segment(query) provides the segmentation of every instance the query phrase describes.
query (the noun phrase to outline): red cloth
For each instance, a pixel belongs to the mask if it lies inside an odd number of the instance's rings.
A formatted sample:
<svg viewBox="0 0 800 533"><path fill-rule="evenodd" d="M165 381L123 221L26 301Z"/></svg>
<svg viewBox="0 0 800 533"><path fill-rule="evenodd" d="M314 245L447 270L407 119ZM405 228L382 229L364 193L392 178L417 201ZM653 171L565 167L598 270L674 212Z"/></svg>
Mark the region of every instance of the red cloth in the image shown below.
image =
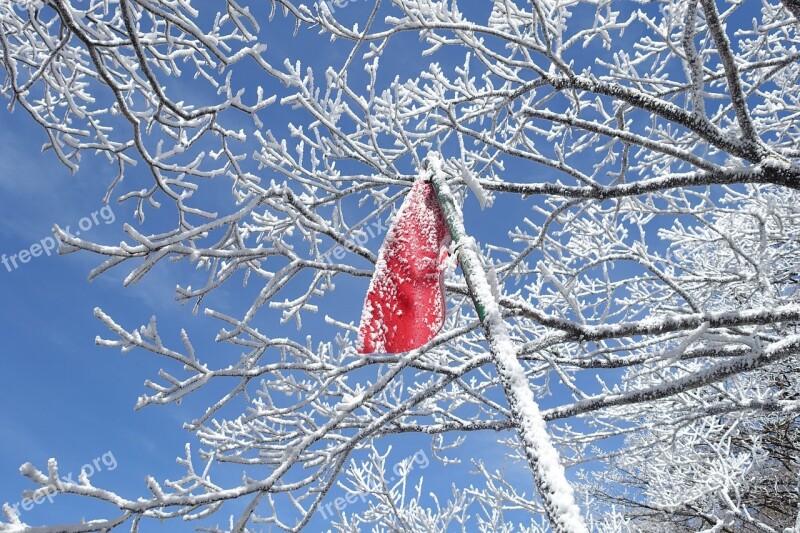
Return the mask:
<svg viewBox="0 0 800 533"><path fill-rule="evenodd" d="M420 179L415 182L395 218L381 249L363 308L358 339L358 353L398 353L412 350L421 346L433 338L441 329L445 316L443 264L451 238L432 184Z"/></svg>

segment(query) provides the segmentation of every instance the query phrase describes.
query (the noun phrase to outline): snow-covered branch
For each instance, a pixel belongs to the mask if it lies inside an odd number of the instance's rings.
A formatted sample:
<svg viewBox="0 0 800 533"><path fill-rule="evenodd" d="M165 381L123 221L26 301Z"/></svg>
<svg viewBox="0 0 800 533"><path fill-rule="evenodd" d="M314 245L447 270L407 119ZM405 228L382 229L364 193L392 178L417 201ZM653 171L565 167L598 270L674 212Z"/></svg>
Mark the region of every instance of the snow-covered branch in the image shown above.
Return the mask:
<svg viewBox="0 0 800 533"><path fill-rule="evenodd" d="M774 428L797 435L800 303L800 129L798 8L795 0L724 4L705 0L657 3L494 0L403 0L347 3L273 0L270 5L230 0L214 6L184 0L0 1L0 93L42 128L43 147L75 173L85 157L99 156L112 164L106 201L118 200L137 216L110 245L55 227L62 253L81 252L99 257L90 279L121 269L128 287L163 266L181 273L176 298L219 327L213 351L184 330L166 331L154 316L138 328L96 309L104 329L97 344L155 357L164 365L135 404L139 409L200 397L205 407L185 422L196 444L178 459L186 473L178 482L149 477L140 494L122 495L26 466L24 472L40 491L63 491L106 503L112 519L57 526L57 531L103 531L178 516L205 526L227 512L227 531L250 531L262 524L292 532L316 526L315 519L333 520L332 501L352 496L328 527L353 533L361 527L543 532L549 515L563 531L612 527L658 531L793 527L799 497L781 493L791 511L775 511L768 487L797 483L800 453L770 437ZM447 316L442 332L419 350L400 355L356 354L357 309L396 211L431 151L443 154L439 170L469 236L445 271ZM452 492L426 499L421 480L408 471L391 482L389 445L419 438L432 465L458 481ZM529 469L541 487L564 464L583 513L558 525L555 499L509 479L490 465L492 456ZM469 262L486 269L488 311L475 308ZM8 512L0 531L55 531L28 528ZM223 312L218 299L233 290L240 312ZM477 453L471 470L460 463L468 449ZM213 477L211 471L232 469L241 477Z"/></svg>

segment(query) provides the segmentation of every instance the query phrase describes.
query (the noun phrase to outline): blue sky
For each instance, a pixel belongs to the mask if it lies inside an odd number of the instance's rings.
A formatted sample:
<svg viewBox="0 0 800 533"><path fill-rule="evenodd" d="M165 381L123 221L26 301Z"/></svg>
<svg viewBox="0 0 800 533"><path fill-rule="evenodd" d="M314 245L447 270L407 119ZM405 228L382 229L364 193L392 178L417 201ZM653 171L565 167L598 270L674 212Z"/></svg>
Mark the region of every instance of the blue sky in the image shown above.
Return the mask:
<svg viewBox="0 0 800 533"><path fill-rule="evenodd" d="M143 381L156 375L162 363L153 356L138 351L122 356L118 350L95 347L94 336L106 336L105 328L91 313L99 306L127 329L146 323L151 315L157 315L161 332L167 342L178 343L177 332L185 327L196 346L219 350L212 339L220 324L174 303L175 284L188 284L193 271L185 265L161 265L136 285L123 289L122 280L130 268L112 270L90 284L85 277L100 260L85 253L62 256L39 256L9 271L0 264L0 293L3 299L0 339L5 370L0 377L0 429L0 502L17 503L30 483L17 472L26 460L43 469L51 456L58 459L62 474L76 477L81 467L111 452L116 468L105 466L92 477L96 484L131 498L146 495L144 475L153 474L160 480L178 477L183 471L174 463L185 442L195 442L180 426L205 410L204 398L214 398L212 388L180 405L132 411L136 398L144 392ZM4 107L0 114L0 214L0 253L10 257L47 237L53 224L77 226L79 221L97 211L116 169L98 158L84 157L80 171L74 177L49 153L39 153L45 134L19 109L11 115ZM506 242L506 233L525 216L532 217L529 201L500 196L493 208L481 214L473 197L467 199L467 227L481 242ZM327 39L297 46L305 41L289 41L290 26L270 24L270 59L296 54L318 69L317 79L321 81L324 66L343 64L349 49L342 43L326 46ZM57 523L110 515L85 502L62 495L52 504L46 502L22 513L22 519L30 524ZM259 287L237 288L235 280L203 302L204 306L235 312L248 306ZM114 222L93 224L85 236L99 242L119 242L123 223L132 223L132 205L112 204ZM356 322L368 279L339 279L336 292L326 296L330 304L350 308ZM382 62L382 79L416 77L424 65L407 61L404 47L394 47ZM469 435L469 444L457 453L468 463L454 469L471 470L468 462L478 450L494 450L497 433ZM423 448L430 457L429 437L406 436L396 440L390 464ZM432 490L449 497L453 469L421 471L427 480L423 495ZM262 115L266 127L281 130L290 113L274 106ZM119 192L137 188L149 180L143 165L130 170ZM356 1L341 13L362 23L373 3ZM508 476L524 486L531 484L529 474L521 467L510 467ZM509 169L510 179L524 181L532 178L526 167ZM259 316L264 328L272 328L277 314L266 310ZM489 454L489 468L508 467L500 454ZM462 65L464 50L456 50L453 55L435 58ZM170 81L170 91L192 91L192 84ZM308 531L327 529L327 522L318 515ZM322 340L313 327L322 315L307 322L316 341ZM168 527L170 531L193 529L174 521ZM357 60L350 69L352 75L364 77ZM226 506L216 519L224 523L230 509ZM160 530L157 524L145 525L145 531ZM409 42L417 42L417 35L408 35ZM235 475L230 475L228 486L235 483ZM378 241L368 245L377 252Z"/></svg>
<svg viewBox="0 0 800 533"><path fill-rule="evenodd" d="M174 463L187 441L194 443L193 436L182 429L182 424L201 413L213 388L181 404L133 411L136 399L145 391L144 380L154 377L163 364L154 357L138 351L122 356L118 350L95 347L95 336L106 336L106 329L93 315L93 308L100 307L128 329L146 323L151 315L157 315L161 332L169 342L176 342L179 329L186 328L196 346L218 348L212 340L220 324L175 303L174 288L191 270L182 265L161 265L136 285L124 289L121 283L128 270L118 268L89 283L86 275L100 260L87 254L39 255L21 263L19 253L49 238L53 224L76 228L81 220L98 212L115 168L101 159L84 156L80 171L74 176L49 153L39 152L46 136L21 108L10 114L4 102L0 115L0 254L5 254L9 268L0 263L0 349L4 368L0 379L0 503L21 504L22 491L35 486L19 474L20 465L29 461L42 470L50 457L58 459L61 475L76 479L83 464L98 465L92 479L95 484L131 498L147 495L143 477L153 473L158 480L179 478L183 470ZM63 495L27 510L18 505L22 520L32 525L61 523L113 515L113 509ZM132 204L120 205L112 202L113 218L97 218L83 236L98 242L119 242L124 222L133 223ZM235 285L218 291L203 303L222 310L240 309L252 300L254 287L238 294ZM300 53L318 66L343 63L346 53L343 47L331 47L323 53L311 46ZM410 437L395 445L397 460L417 451L424 441ZM119 191L126 191L149 179L143 166L131 170ZM290 55L288 38L271 43L273 56ZM168 525L168 531L193 530L193 526L174 521ZM361 298L347 299L357 321ZM359 282L343 282L338 294L349 295L348 287ZM223 525L231 508L227 507L216 518ZM326 528L326 520L318 520L309 530ZM156 524L144 524L144 531L163 530ZM368 280L360 280L359 291L365 291ZM234 485L236 476L231 476L226 486ZM266 126L271 127L285 119L279 118ZM178 91L191 89L174 83ZM216 479L228 477L223 471Z"/></svg>
<svg viewBox="0 0 800 533"><path fill-rule="evenodd" d="M174 463L185 442L195 440L181 425L201 413L214 387L179 405L132 411L136 400L144 391L143 381L154 377L163 364L151 355L136 351L124 356L117 350L95 347L95 335L106 336L105 328L91 313L98 306L128 329L146 323L151 315L158 315L160 330L166 341L177 345L180 328L186 328L196 346L231 354L212 341L220 324L175 303L174 293L177 283L188 284L193 271L184 264L158 266L138 284L124 289L121 281L130 269L115 269L89 284L86 274L100 261L86 253L63 256L39 256L10 271L0 264L0 350L5 370L0 376L0 500L14 504L31 484L17 472L26 460L43 469L49 457L58 458L62 475L77 474L82 466L111 451L116 468L105 466L92 477L96 484L132 498L145 495L144 475L153 474L160 480L178 477L183 471ZM0 253L10 257L49 236L52 224L77 226L80 220L98 211L115 169L102 160L86 157L75 177L49 153L39 154L45 135L21 109L12 114L0 109L0 243ZM482 242L506 242L506 232L531 212L531 201L499 197L494 207L482 214L473 198L467 199L467 228ZM271 59L296 55L318 68L343 64L348 48L319 44L326 41L290 41L291 26L278 22L268 27ZM87 503L60 495L54 504L44 503L22 513L23 520L34 525L99 517ZM257 285L242 289L233 281L202 304L237 314L251 302ZM123 223L132 223L132 206L113 203L114 221L107 224L102 219L87 230L87 237L98 242L119 242ZM351 309L356 322L368 279L342 280L328 303ZM405 60L401 46L382 62L384 79L397 73L402 78L416 76L422 65ZM429 438L408 436L395 443L395 461L428 447ZM497 434L474 434L459 455L467 459L476 450L492 450ZM424 493L434 489L449 496L450 475L445 471L422 471L428 481ZM532 181L548 175L548 171L511 165L508 178L515 181ZM291 114L276 107L262 114L266 127L280 129ZM132 170L119 191L128 191L149 179L142 165ZM341 13L363 22L372 2L356 1ZM278 314L266 310L259 316L264 328L280 327L271 322ZM527 471L511 468L521 484L531 483ZM308 531L325 530L325 520L317 517ZM316 334L313 324L322 319L323 314L310 320L304 333ZM193 530L176 521L168 525L168 531ZM449 59L461 65L464 51L457 50ZM192 85L173 83L170 90L189 91ZM354 75L362 75L358 61L350 68ZM150 524L143 531L161 530L157 524ZM494 467L503 467L502 457L496 457ZM224 523L227 508L216 519ZM368 245L377 251L378 241ZM236 480L230 475L228 486Z"/></svg>
<svg viewBox="0 0 800 533"><path fill-rule="evenodd" d="M82 466L110 451L115 459L94 475L98 484L118 488L131 496L140 494L147 471L160 471L166 476L178 474L173 457L182 450L159 448L159 442L180 443L187 438L179 425L183 415L173 407L132 412L135 399L143 391L142 382L158 368L154 361L137 353L122 358L117 351L95 347L93 339L105 329L93 315L95 305L123 319L143 321L156 312L165 323L183 321L190 310L178 308L173 301L174 280L169 280L170 272L162 271L138 285L123 291L119 271L88 284L87 273L98 260L83 254L65 256L39 256L9 272L5 266L0 269L1 318L0 341L4 370L0 375L0 481L0 501L18 502L23 489L33 487L17 470L26 460L43 469L51 456L58 459L62 473L76 477ZM44 135L21 112L10 114L2 107L0 141L0 254L13 255L48 236L53 223L74 225L98 210L112 170L101 162L89 160L75 177L49 154L39 154ZM61 503L70 497L62 496L57 504L42 503L21 517L33 524L81 517L81 506ZM117 239L128 208L113 205L115 222L107 225L101 216L88 233L92 239Z"/></svg>
<svg viewBox="0 0 800 533"><path fill-rule="evenodd" d="M213 388L177 406L152 407L134 412L135 399L144 392L143 381L154 377L162 365L154 356L136 351L122 356L118 350L94 346L96 335L106 336L106 329L93 315L93 308L100 307L128 329L146 322L153 313L158 316L161 334L175 344L180 327L186 328L198 348L216 347L212 337L220 325L200 314L192 316L190 307L179 307L174 300L174 288L187 270L180 265L160 266L136 285L124 288L121 283L127 269L114 270L89 283L86 274L99 262L97 257L81 253L34 257L10 270L0 264L0 343L4 369L0 376L0 473L0 502L20 503L23 490L34 486L17 472L21 464L29 461L42 470L51 456L58 460L61 474L76 479L83 465L95 463L102 466L91 478L98 485L131 498L146 495L145 474L155 474L158 480L177 478L183 472L175 463L186 441L194 443L192 435L181 429L182 423L200 414L205 407L203 399L213 397ZM48 237L53 224L78 226L79 221L97 212L114 169L98 159L87 159L74 177L49 154L40 154L43 135L22 112L9 113L3 106L0 117L0 203L0 253L9 258ZM17 506L27 524L49 524L110 515L107 508L62 495L26 510ZM133 223L130 206L111 204L115 219L109 224L101 216L85 236L102 243L120 240L123 222ZM428 439L409 436L396 441L394 457L398 460L424 448L429 454ZM236 286L214 294L205 304L220 308L238 307L229 291ZM345 280L333 295L366 291L366 280ZM346 299L356 321L361 297ZM192 526L175 521L168 526L170 531L193 530ZM309 530L326 527L326 522L321 516ZM160 530L157 524L145 524L144 531ZM242 303L252 301L252 294L242 294ZM444 480L439 488L449 490L449 481ZM220 513L217 519L224 522L227 513ZM429 479L429 489L440 484Z"/></svg>

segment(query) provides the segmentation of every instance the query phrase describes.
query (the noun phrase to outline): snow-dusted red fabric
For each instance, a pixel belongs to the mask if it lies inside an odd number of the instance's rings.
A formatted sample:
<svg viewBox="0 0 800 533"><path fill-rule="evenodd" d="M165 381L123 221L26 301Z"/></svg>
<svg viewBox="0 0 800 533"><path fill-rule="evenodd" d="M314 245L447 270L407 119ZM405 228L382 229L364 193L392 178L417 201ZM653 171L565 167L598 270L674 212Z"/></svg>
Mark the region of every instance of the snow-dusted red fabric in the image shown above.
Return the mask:
<svg viewBox="0 0 800 533"><path fill-rule="evenodd" d="M363 308L357 346L359 353L398 353L412 350L426 343L439 332L444 322L445 314L443 263L447 256L450 235L432 184L419 178L414 184L399 210L382 246Z"/></svg>

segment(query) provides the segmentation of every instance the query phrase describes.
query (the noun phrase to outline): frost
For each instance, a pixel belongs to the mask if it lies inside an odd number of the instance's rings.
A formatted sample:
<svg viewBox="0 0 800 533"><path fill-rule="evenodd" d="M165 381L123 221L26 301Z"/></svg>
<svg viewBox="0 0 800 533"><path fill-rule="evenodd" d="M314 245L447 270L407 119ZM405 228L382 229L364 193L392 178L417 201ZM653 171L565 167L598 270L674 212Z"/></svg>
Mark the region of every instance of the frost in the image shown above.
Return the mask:
<svg viewBox="0 0 800 533"><path fill-rule="evenodd" d="M180 279L164 289L214 330L205 344L167 321L113 317L94 309L105 331L95 343L160 362L135 403L136 409L180 403L191 395L202 407L183 422L200 451L185 450L168 482L155 473L132 497L74 481L57 489L120 511L118 520L44 526L38 530L83 532L146 528L171 516L197 520L197 528L243 532L268 522L276 528L316 530L321 513L334 531L582 531L581 518L594 530L669 533L686 530L777 531L796 529L800 508L798 443L800 323L800 86L800 11L795 0L764 2L606 2L437 0L273 2L269 18L238 2L84 0L46 3L0 0L2 95L43 134L42 151L76 173L88 156L103 158L111 173L105 202L117 201L136 221L113 226L107 243L56 229L62 252L82 252L98 259L88 278L111 274L126 285L169 271ZM448 222L481 238L454 234L452 253L428 184L416 177L431 151L429 171L446 177ZM420 442L420 477L392 469L399 443ZM27 464L22 473L38 492L53 490L53 473ZM27 529L6 507L0 532ZM346 495L359 502L338 512L336 501ZM372 275L360 323L354 314ZM443 472L456 482L451 492L441 491Z"/></svg>

